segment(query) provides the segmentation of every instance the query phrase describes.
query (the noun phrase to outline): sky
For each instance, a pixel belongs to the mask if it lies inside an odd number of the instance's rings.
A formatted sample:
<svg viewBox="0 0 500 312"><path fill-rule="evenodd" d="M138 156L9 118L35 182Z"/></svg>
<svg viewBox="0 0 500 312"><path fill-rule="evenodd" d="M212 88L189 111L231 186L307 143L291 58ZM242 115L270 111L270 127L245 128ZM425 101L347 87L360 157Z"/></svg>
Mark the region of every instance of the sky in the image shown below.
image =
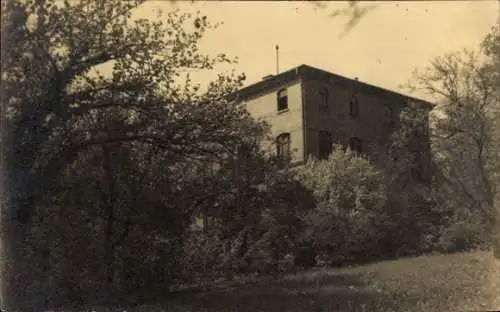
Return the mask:
<svg viewBox="0 0 500 312"><path fill-rule="evenodd" d="M499 23L500 1L413 1L361 2L362 6L376 5L374 9L367 13L354 28L341 37L349 18L343 16L329 17L329 13L347 6L346 2L325 2L326 8L319 9L311 2L275 1L177 1L149 1L136 11L138 17L155 18L157 9L167 12L175 8L185 12L200 12L212 22L224 22L219 28L208 33L201 43L201 50L212 55L222 52L239 59L239 63L218 68L218 73L234 69L238 73L244 72L247 76L246 85L257 82L267 75L276 73L276 43L279 47L279 72L304 64L312 66L351 78L357 77L361 81L408 94L429 99L423 94L409 92L399 87L410 79L415 68L425 68L433 58L465 48L476 49L490 28ZM204 84L216 76L216 72L196 74L195 79Z"/></svg>

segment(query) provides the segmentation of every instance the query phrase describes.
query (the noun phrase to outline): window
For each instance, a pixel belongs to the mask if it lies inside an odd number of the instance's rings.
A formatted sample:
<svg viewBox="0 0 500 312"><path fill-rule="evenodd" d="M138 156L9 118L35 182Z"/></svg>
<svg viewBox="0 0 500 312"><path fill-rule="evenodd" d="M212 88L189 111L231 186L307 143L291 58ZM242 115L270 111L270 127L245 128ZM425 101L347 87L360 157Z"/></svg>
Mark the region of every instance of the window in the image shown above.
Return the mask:
<svg viewBox="0 0 500 312"><path fill-rule="evenodd" d="M208 177L212 176L216 174L219 168L219 164L217 162L208 159L203 162L203 172L206 177Z"/></svg>
<svg viewBox="0 0 500 312"><path fill-rule="evenodd" d="M388 106L387 105L386 114L386 122L390 127L394 126L395 122L394 109L392 107Z"/></svg>
<svg viewBox="0 0 500 312"><path fill-rule="evenodd" d="M362 143L360 139L358 138L351 138L349 144L351 151L353 151L357 153L361 153L362 151Z"/></svg>
<svg viewBox="0 0 500 312"><path fill-rule="evenodd" d="M277 97L277 108L278 112L281 111L287 110L288 108L288 101L287 90L285 89L283 89L279 91Z"/></svg>
<svg viewBox="0 0 500 312"><path fill-rule="evenodd" d="M330 154L332 150L332 138L330 133L326 131L320 131L319 134L319 140L318 138L319 144L319 151L318 155L319 159L327 159Z"/></svg>
<svg viewBox="0 0 500 312"><path fill-rule="evenodd" d="M322 88L319 92L319 96L320 100L319 105L319 110L322 111L328 112L328 91L326 88Z"/></svg>
<svg viewBox="0 0 500 312"><path fill-rule="evenodd" d="M290 156L290 134L288 133L281 133L277 138L277 156L280 158L286 158Z"/></svg>
<svg viewBox="0 0 500 312"><path fill-rule="evenodd" d="M206 213L202 213L196 216L195 215L193 222L192 227L194 230L201 231L207 231L215 222L214 218L210 216Z"/></svg>
<svg viewBox="0 0 500 312"><path fill-rule="evenodd" d="M419 152L415 152L412 156L411 167L411 174L415 179L422 180L424 179L427 162L426 153L423 151L417 151Z"/></svg>
<svg viewBox="0 0 500 312"><path fill-rule="evenodd" d="M246 144L241 144L237 146L235 152L237 156L237 158L241 161L246 161L250 158L252 153L251 146Z"/></svg>
<svg viewBox="0 0 500 312"><path fill-rule="evenodd" d="M355 95L351 98L350 103L350 115L351 117L355 117L358 116L359 112L358 101L357 97Z"/></svg>

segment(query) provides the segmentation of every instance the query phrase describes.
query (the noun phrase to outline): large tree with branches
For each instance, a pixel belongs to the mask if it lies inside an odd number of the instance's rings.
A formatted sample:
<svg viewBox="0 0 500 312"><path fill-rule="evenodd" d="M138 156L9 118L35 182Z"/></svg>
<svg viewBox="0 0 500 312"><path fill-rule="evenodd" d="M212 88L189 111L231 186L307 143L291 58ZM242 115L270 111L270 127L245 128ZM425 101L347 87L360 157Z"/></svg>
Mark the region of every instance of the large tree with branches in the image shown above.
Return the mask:
<svg viewBox="0 0 500 312"><path fill-rule="evenodd" d="M2 2L2 71L4 131L2 136L6 175L4 222L4 248L8 260L5 265L7 308L30 310L51 299L40 280L31 281L28 261L37 261L30 266L45 267L45 274L68 275L72 267L65 257L73 252L81 257L90 257L81 246L97 235L96 241L102 242L104 271L102 276L104 288L116 282L111 268L116 253L121 253L123 259L144 256L132 248L146 239L173 239L158 232L177 233L168 225L187 224L189 209L196 198L179 197L179 184L173 180L187 160L194 162L231 154L231 147L241 145L250 128L256 136L263 135L264 129L250 118L243 108L226 100L228 94L236 90L244 79L242 75L220 75L204 92L185 74L195 70L212 70L217 64L234 62L224 55L208 56L199 51L199 41L207 31L216 27L205 16L184 14L174 11L155 21L132 19L132 12L145 1L13 1ZM130 241L126 248L119 246L130 237L143 239ZM70 234L75 241L61 240L61 235ZM111 294L100 292L96 297L110 298ZM73 273L71 280L78 280L82 275ZM85 266L89 273L93 267ZM57 259L56 271L53 263Z"/></svg>
<svg viewBox="0 0 500 312"><path fill-rule="evenodd" d="M435 59L426 70L416 72L415 80L409 86L413 88L425 91L436 98L438 104L433 117L433 148L437 165L435 172L442 188L440 194L440 204L452 206L459 220L470 222L474 219L487 230L485 234L489 241L495 226L498 210L499 161L500 149L500 89L499 70L500 66L499 33L495 27L484 39L479 53L466 50L449 54Z"/></svg>

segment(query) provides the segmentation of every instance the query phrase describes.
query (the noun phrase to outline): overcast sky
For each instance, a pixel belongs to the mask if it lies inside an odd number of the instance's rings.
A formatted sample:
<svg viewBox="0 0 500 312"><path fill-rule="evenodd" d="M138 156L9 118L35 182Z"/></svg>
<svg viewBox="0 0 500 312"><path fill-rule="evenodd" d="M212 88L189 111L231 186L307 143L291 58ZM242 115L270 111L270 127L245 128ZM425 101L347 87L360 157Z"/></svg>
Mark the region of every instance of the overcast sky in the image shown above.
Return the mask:
<svg viewBox="0 0 500 312"><path fill-rule="evenodd" d="M199 10L213 22L224 21L222 25L203 39L202 50L212 54L223 52L239 58L239 64L230 67L247 75L247 84L255 83L268 74L276 74L275 44L280 44L280 70L284 71L302 64L306 64L348 77L358 77L361 81L402 92L398 85L407 81L415 68L426 66L432 58L464 48L476 48L486 34L499 20L499 1L469 1L361 2L363 6L376 4L376 8L368 13L350 32L341 37L347 18L343 17L329 18L329 14L337 8L343 8L348 4L341 2L327 2L327 9L318 9L310 2L262 1L187 2L151 1L138 10L137 16L155 18L155 9L160 8L166 12L176 7L184 11L195 12ZM196 76L202 81L208 81L214 74Z"/></svg>

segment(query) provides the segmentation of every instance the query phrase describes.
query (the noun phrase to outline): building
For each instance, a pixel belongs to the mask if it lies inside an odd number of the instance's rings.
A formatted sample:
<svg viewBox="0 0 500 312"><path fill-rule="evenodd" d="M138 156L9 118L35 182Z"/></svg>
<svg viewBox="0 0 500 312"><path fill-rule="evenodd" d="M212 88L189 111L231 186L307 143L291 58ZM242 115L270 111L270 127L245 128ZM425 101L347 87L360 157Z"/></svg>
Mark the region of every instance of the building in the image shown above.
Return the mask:
<svg viewBox="0 0 500 312"><path fill-rule="evenodd" d="M297 67L277 75L265 76L263 80L242 89L237 93L237 101L244 103L247 109L255 118L265 120L271 127L271 131L276 140L271 144L279 156L289 154L294 164L301 164L311 155L321 158L327 157L332 149L332 144L340 144L366 155L375 157L380 147L386 146L397 122L400 110L410 102L415 102L425 108L426 130L428 126L428 114L432 108L431 103L358 81L305 65ZM430 146L428 136L419 139L421 145Z"/></svg>

